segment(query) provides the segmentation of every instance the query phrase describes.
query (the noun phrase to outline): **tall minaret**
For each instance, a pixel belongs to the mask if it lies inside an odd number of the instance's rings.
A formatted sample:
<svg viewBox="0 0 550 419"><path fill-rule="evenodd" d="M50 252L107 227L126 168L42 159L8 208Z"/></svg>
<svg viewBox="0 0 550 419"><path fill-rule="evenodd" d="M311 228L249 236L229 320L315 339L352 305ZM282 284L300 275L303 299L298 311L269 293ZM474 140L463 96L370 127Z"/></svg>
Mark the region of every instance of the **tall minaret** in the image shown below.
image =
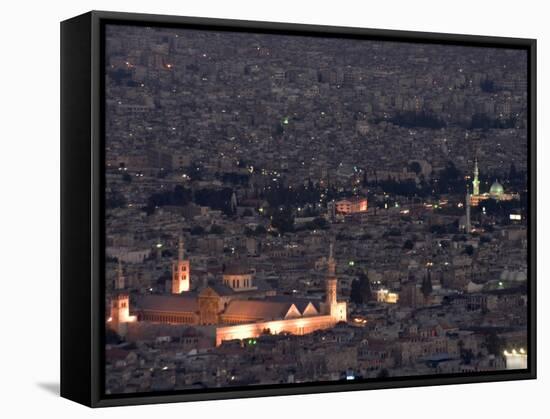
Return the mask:
<svg viewBox="0 0 550 419"><path fill-rule="evenodd" d="M334 253L333 244L331 241L329 255L327 266L326 285L326 297L325 302L327 309L330 313L335 307L337 303L337 286L336 267L336 263L333 252Z"/></svg>
<svg viewBox="0 0 550 419"><path fill-rule="evenodd" d="M178 259L173 265L172 288L172 294L179 294L190 290L190 264L189 260L184 260L184 245L182 236L180 235L179 239L178 250Z"/></svg>
<svg viewBox="0 0 550 419"><path fill-rule="evenodd" d="M117 276L114 282L114 289L117 290L123 290L125 287L125 278L123 274L122 263L119 257L118 260Z"/></svg>
<svg viewBox="0 0 550 419"><path fill-rule="evenodd" d="M467 190L465 207L466 205L466 219L465 228L467 234L471 233L471 199L470 194L468 188Z"/></svg>
<svg viewBox="0 0 550 419"><path fill-rule="evenodd" d="M234 191L233 192L230 199L230 207L232 212L235 213L237 209L238 201L237 202L237 197Z"/></svg>
<svg viewBox="0 0 550 419"><path fill-rule="evenodd" d="M120 335L123 336L126 334L127 330L126 324L137 321L137 317L134 315L130 315L130 300L129 293L124 290L125 286L125 278L123 274L122 263L119 257L117 272L117 276L114 282L114 291L111 299L110 316L108 320L109 326Z"/></svg>
<svg viewBox="0 0 550 419"><path fill-rule="evenodd" d="M479 196L479 186L480 182L479 179L479 175L478 162L476 157L475 161L474 172L474 178L472 182L473 188L473 195L477 196L478 194Z"/></svg>
<svg viewBox="0 0 550 419"><path fill-rule="evenodd" d="M116 280L114 282L114 292L111 301L111 305L109 322L112 328L119 333L122 334L123 330L119 328L122 324L135 321L135 316L130 316L129 306L130 306L129 294L124 290L125 286L125 278L123 274L122 262L119 257Z"/></svg>

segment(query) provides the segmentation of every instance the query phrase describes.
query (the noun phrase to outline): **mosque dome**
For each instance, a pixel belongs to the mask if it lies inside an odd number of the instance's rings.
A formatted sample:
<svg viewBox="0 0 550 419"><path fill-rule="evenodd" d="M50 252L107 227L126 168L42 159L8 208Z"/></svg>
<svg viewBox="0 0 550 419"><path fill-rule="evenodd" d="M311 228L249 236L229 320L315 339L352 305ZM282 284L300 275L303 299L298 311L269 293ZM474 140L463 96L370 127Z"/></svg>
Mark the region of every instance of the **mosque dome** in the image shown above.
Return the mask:
<svg viewBox="0 0 550 419"><path fill-rule="evenodd" d="M223 275L247 275L251 273L252 271L250 267L246 262L242 261L235 261L235 262L226 266L224 272L223 270Z"/></svg>
<svg viewBox="0 0 550 419"><path fill-rule="evenodd" d="M503 195L504 193L504 189L502 185L497 181L496 181L491 185L490 190L490 195L499 196Z"/></svg>

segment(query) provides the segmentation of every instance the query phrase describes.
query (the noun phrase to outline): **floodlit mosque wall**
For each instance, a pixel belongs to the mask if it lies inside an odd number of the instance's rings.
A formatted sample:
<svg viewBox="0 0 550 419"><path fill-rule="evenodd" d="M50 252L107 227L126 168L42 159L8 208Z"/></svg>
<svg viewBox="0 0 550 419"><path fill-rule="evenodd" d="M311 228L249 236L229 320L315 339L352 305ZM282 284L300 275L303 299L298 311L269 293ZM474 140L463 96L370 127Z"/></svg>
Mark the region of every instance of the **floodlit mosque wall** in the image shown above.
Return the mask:
<svg viewBox="0 0 550 419"><path fill-rule="evenodd" d="M313 332L317 330L325 329L333 327L339 320L331 315L324 315L306 318L290 319L262 322L224 327L218 327L216 330L216 346L220 346L222 342L226 340L254 338L266 333L271 334L277 334L285 332L291 333L297 335L302 335Z"/></svg>

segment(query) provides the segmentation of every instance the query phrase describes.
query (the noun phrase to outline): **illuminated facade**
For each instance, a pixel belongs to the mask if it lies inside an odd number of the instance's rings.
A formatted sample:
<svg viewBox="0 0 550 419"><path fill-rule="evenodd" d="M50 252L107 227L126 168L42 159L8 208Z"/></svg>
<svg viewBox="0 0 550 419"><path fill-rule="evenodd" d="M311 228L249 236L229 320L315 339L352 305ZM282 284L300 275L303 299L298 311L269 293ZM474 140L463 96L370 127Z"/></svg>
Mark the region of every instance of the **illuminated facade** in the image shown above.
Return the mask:
<svg viewBox="0 0 550 419"><path fill-rule="evenodd" d="M387 289L379 289L376 293L377 302L379 302L391 304L395 304L397 303L399 299L399 295L395 292L391 292Z"/></svg>
<svg viewBox="0 0 550 419"><path fill-rule="evenodd" d="M135 321L168 324L183 324L199 326L215 326L215 344L220 345L224 340L253 338L265 334L290 333L300 335L310 333L316 330L331 328L339 322L347 321L347 302L338 301L337 294L338 281L336 274L336 264L331 243L325 282L326 297L324 301L312 299L277 296L272 290L262 290L254 285L254 272L241 265L236 265L226 269L223 275L223 282L206 286L197 294L193 292L175 293L162 295L150 294L136 296L136 316L129 316L129 297L127 293L117 294L112 300L111 316L110 323L130 323ZM180 240L180 253L176 266L186 266L189 272L189 263L182 265L183 258ZM180 279L179 275L174 275L174 279Z"/></svg>
<svg viewBox="0 0 550 419"><path fill-rule="evenodd" d="M216 346L219 346L223 341L237 339L254 338L266 333L270 334L289 333L297 335L304 335L315 331L334 327L337 322L331 315L319 315L317 316L302 318L293 318L261 322L247 323L233 326L219 327L216 328Z"/></svg>
<svg viewBox="0 0 550 419"><path fill-rule="evenodd" d="M271 302L267 299L265 302L257 301L257 305L243 311L240 315L241 320L244 314L249 316L249 322L232 326L220 327L216 328L216 347L226 340L253 338L265 334L289 333L299 335L303 335L318 330L332 328L339 322L347 322L347 303L337 301L337 289L336 264L333 254L333 247L331 243L327 267L327 274L325 280L325 300L316 308L314 302L308 302L290 299L278 306L266 307ZM239 322L232 316L231 304L221 317L224 323ZM239 303L242 304L251 303L248 301ZM267 316L269 320L265 321Z"/></svg>
<svg viewBox="0 0 550 419"><path fill-rule="evenodd" d="M473 192L469 197L469 201L472 206L476 207L482 202L488 199L493 199L497 201L504 201L519 200L519 194L515 193L505 193L504 188L496 179L491 186L489 192L480 193L479 171L477 159L476 158L474 169L474 178L472 182Z"/></svg>
<svg viewBox="0 0 550 419"><path fill-rule="evenodd" d="M153 295L155 294L136 296L136 308L138 320L166 324L177 324L198 325L199 323L197 295L190 293L185 293L178 295L173 294L161 295Z"/></svg>
<svg viewBox="0 0 550 419"><path fill-rule="evenodd" d="M368 202L367 198L361 197L353 197L353 198L336 201L335 205L337 213L348 214L353 214L357 213L366 212L368 208Z"/></svg>
<svg viewBox="0 0 550 419"><path fill-rule="evenodd" d="M510 351L505 350L503 354L505 359L506 365L506 370L515 369L528 369L528 361L527 363L528 358L526 350L522 348L518 350L514 349Z"/></svg>
<svg viewBox="0 0 550 419"><path fill-rule="evenodd" d="M250 322L232 326L220 327L216 328L216 345L220 345L225 340L253 338L266 333L272 334L287 333L301 335L333 327L339 322L347 322L347 303L337 301L337 289L336 264L333 254L333 246L331 243L327 267L327 273L325 281L325 288L326 292L325 301L316 308L314 302L309 302L288 300L278 305L267 307L272 301L266 300L253 302L254 305L242 311L237 318L230 316L233 312L230 305L221 317L224 323L238 322L239 318L243 319L248 316ZM250 304L250 300L243 302L237 305Z"/></svg>
<svg viewBox="0 0 550 419"><path fill-rule="evenodd" d="M226 268L223 274L223 283L235 291L239 292L244 291L248 291L258 289L254 285L254 275L253 271L243 265L237 264Z"/></svg>
<svg viewBox="0 0 550 419"><path fill-rule="evenodd" d="M111 301L111 315L109 320L113 327L116 327L122 324L127 323L135 322L138 318L134 315L130 316L129 306L130 308L129 299L129 293L120 292L113 297Z"/></svg>

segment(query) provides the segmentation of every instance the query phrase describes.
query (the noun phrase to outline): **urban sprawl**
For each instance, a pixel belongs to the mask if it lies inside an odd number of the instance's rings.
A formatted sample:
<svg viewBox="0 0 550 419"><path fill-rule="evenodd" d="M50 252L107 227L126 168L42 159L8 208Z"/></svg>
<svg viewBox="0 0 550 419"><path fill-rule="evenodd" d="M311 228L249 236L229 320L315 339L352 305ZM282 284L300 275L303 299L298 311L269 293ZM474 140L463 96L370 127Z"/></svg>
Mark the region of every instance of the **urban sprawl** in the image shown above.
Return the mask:
<svg viewBox="0 0 550 419"><path fill-rule="evenodd" d="M105 71L106 95L106 251L105 330L106 390L109 394L315 382L327 382L527 368L527 55L521 50L331 38L107 25Z"/></svg>

